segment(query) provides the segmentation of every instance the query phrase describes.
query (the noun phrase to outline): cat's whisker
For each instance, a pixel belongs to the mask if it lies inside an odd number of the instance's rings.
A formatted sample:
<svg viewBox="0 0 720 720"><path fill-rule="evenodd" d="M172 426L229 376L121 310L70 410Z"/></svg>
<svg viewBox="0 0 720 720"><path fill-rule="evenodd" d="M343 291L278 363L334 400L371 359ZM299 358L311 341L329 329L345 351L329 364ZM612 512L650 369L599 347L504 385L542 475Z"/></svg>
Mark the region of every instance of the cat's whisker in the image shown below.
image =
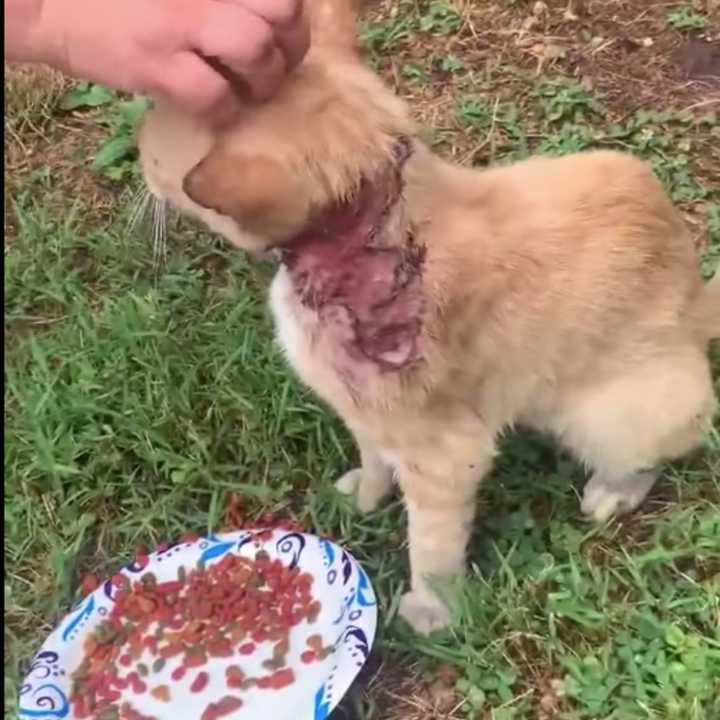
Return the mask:
<svg viewBox="0 0 720 720"><path fill-rule="evenodd" d="M153 262L153 268L157 271L167 257L167 224L166 220L167 210L167 201L153 196L152 215Z"/></svg>
<svg viewBox="0 0 720 720"><path fill-rule="evenodd" d="M150 191L143 185L135 194L132 201L132 208L128 222L127 228L129 232L133 232L145 217L152 198Z"/></svg>

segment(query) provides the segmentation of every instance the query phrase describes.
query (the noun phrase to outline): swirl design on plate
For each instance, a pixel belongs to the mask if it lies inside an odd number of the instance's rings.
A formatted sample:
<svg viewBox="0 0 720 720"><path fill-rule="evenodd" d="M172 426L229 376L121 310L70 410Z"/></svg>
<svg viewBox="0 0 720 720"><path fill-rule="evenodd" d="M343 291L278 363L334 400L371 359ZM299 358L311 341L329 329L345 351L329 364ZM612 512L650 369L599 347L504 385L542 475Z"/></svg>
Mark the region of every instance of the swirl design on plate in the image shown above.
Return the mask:
<svg viewBox="0 0 720 720"><path fill-rule="evenodd" d="M333 544L329 541L325 539L321 538L319 542L323 555L323 563L326 568L329 568L332 564L334 560L335 556L335 552Z"/></svg>
<svg viewBox="0 0 720 720"><path fill-rule="evenodd" d="M286 556L290 555L291 559L288 567L294 568L298 565L300 557L305 547L306 542L304 536L299 533L288 533L279 539L276 544L276 549L279 554Z"/></svg>
<svg viewBox="0 0 720 720"><path fill-rule="evenodd" d="M43 719L64 718L69 715L69 705L66 695L56 684L46 683L33 690L31 684L27 684L22 687L20 692L21 698L18 714L23 717ZM24 696L29 696L30 704L23 700Z"/></svg>
<svg viewBox="0 0 720 720"><path fill-rule="evenodd" d="M344 550L342 553L341 559L343 578L343 584L347 584L349 580L352 573L352 562L348 554Z"/></svg>
<svg viewBox="0 0 720 720"><path fill-rule="evenodd" d="M40 651L33 659L28 672L27 679L34 678L40 680L45 680L56 670L59 657L58 653L51 651Z"/></svg>
<svg viewBox="0 0 720 720"><path fill-rule="evenodd" d="M361 607L371 607L378 604L366 573L358 564L357 566L359 578L358 589L356 598L358 603Z"/></svg>

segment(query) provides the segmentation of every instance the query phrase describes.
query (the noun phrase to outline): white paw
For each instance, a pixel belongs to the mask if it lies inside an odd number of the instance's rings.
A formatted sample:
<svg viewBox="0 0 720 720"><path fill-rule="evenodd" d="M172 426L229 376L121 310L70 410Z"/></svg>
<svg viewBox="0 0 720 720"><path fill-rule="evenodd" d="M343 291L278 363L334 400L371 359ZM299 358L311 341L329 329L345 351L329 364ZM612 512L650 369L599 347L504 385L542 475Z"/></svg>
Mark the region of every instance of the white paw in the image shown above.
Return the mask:
<svg viewBox="0 0 720 720"><path fill-rule="evenodd" d="M640 473L635 473L619 480L610 480L599 474L594 475L587 483L584 490L581 508L584 513L599 522L604 522L613 515L632 511L640 505L647 495L656 479L656 472L649 471Z"/></svg>
<svg viewBox="0 0 720 720"><path fill-rule="evenodd" d="M384 493L380 494L373 492L373 486L365 481L362 468L356 468L344 474L335 484L335 488L342 494L354 496L357 509L362 513L367 513L376 509L382 499Z"/></svg>
<svg viewBox="0 0 720 720"><path fill-rule="evenodd" d="M436 630L444 628L449 624L450 616L449 610L439 597L429 592L410 591L402 597L399 608L399 613L417 633L426 635Z"/></svg>
<svg viewBox="0 0 720 720"><path fill-rule="evenodd" d="M356 468L347 472L338 479L335 484L335 488L342 494L351 495L355 495L360 485L362 478L362 472L361 468Z"/></svg>

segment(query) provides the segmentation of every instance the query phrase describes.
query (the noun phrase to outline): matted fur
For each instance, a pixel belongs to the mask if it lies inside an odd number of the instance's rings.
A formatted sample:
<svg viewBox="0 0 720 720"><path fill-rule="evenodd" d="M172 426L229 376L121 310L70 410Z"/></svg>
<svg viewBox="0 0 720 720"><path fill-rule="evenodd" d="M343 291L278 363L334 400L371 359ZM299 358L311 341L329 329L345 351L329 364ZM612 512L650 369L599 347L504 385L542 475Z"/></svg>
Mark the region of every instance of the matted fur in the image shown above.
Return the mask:
<svg viewBox="0 0 720 720"><path fill-rule="evenodd" d="M419 632L444 624L448 612L427 585L430 577L446 578L462 571L479 482L492 466L496 438L506 427L523 423L552 433L592 470L582 509L599 519L639 505L655 479L654 467L695 447L709 427L716 406L707 356L709 338L720 335L720 293L703 285L693 244L680 218L647 165L631 156L610 152L585 153L561 158L538 158L504 168L463 170L436 157L419 141L405 107L360 60L351 0L317 0L308 3L314 30L311 54L273 101L261 107L246 107L235 125L222 133L161 102L145 121L139 146L149 188L243 248L262 252L300 234L318 210L354 195L362 178L373 177L391 158L398 137L411 138L413 153L402 168L403 194L382 235L386 247L401 247L409 238L424 250L422 327L418 341L420 361L393 370L350 359L342 346L350 327L303 304L284 266L272 285L271 300L279 340L297 374L339 413L358 440L363 465L339 480L340 489L356 493L361 510L374 509L397 478L408 508L412 588L403 600L401 612Z"/></svg>

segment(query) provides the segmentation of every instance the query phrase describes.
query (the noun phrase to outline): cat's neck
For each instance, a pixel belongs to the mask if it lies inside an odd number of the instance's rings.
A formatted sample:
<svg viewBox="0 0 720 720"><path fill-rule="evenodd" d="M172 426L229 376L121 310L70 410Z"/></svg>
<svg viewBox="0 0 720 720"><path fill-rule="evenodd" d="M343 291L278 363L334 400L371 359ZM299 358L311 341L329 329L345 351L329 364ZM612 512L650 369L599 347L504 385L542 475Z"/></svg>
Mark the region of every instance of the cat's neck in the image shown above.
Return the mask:
<svg viewBox="0 0 720 720"><path fill-rule="evenodd" d="M415 239L406 196L405 166L412 161L410 144L403 144L385 168L370 180L364 180L351 202L339 204L320 215L313 224L281 249L281 255L299 301L325 319L341 317L352 333L346 349L358 359L370 360L385 370L401 369L417 361L419 357L418 343L425 303L422 281L426 251Z"/></svg>

